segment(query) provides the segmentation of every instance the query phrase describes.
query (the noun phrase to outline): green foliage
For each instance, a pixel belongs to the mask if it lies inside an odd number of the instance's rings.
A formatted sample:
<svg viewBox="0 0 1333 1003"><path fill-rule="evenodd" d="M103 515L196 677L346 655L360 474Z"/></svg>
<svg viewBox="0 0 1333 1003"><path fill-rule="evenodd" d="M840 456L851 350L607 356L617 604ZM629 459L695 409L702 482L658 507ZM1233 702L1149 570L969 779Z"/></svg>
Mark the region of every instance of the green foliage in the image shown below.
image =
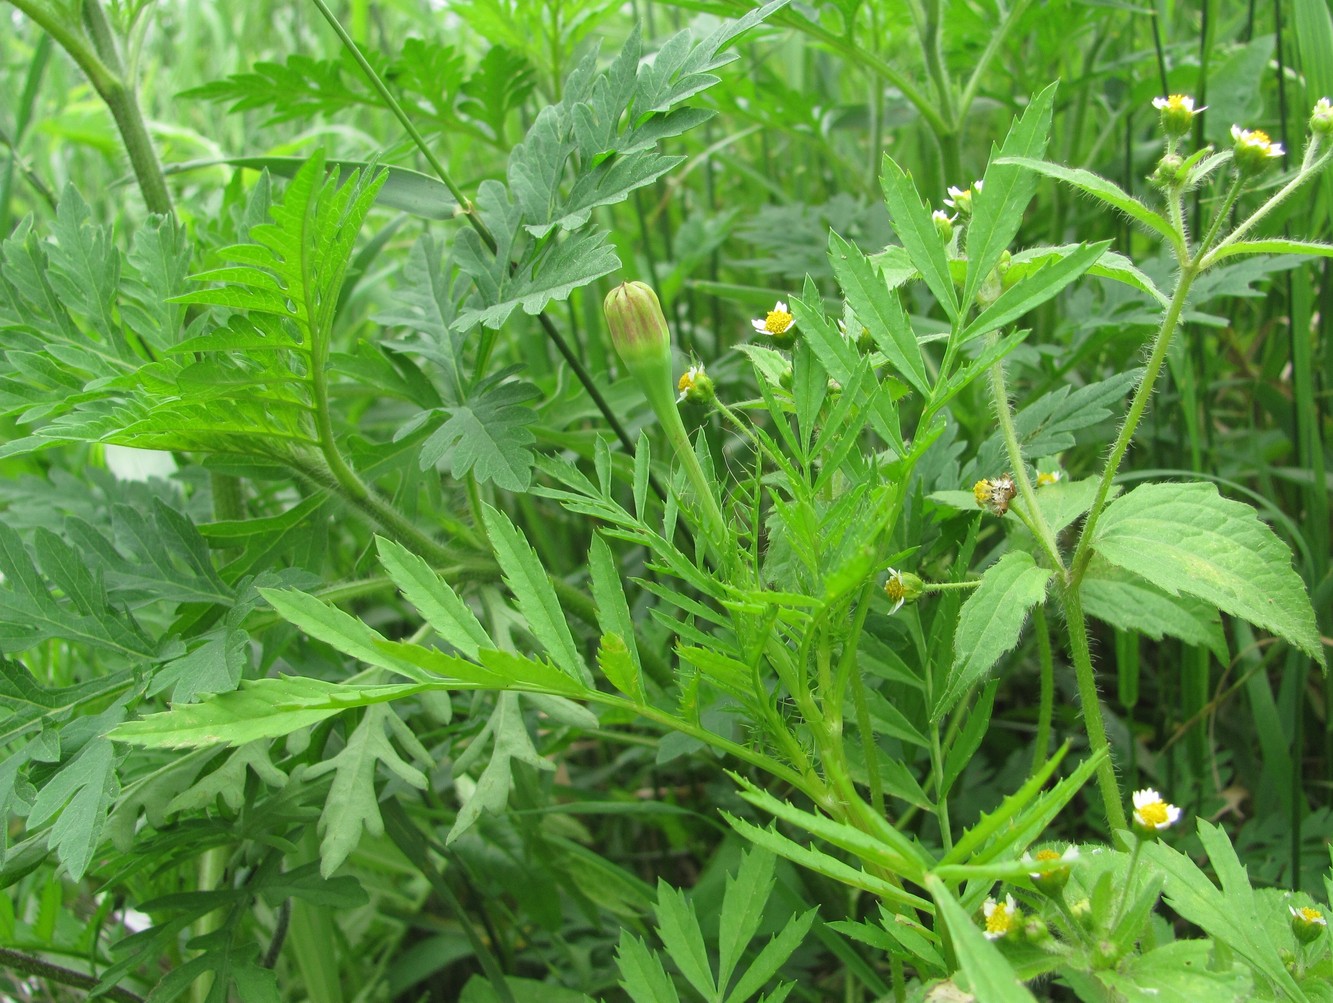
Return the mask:
<svg viewBox="0 0 1333 1003"><path fill-rule="evenodd" d="M0 464L0 879L1 997L82 992L153 1001L459 999L472 1003L992 999L1325 999L1333 970L1321 899L1329 682L1311 669L1329 633L1327 438L1319 387L1329 316L1305 261L1329 257L1327 195L1323 94L1328 13L1298 1L1294 51L1222 11L1199 46L1186 9L1157 17L1161 46L1126 50L1126 12L1027 5L909 16L889 3L690 0L645 6L640 26L607 0L465 0L432 12L351 4L345 25L252 4L211 12L25 0L0 45L0 82L16 97L0 130ZM647 388L624 376L596 309L620 271L655 283L675 350ZM1231 149L1232 119L1285 145L1252 176ZM1165 134L1150 105L1159 88L1207 96L1208 110L1167 102ZM675 396L684 368L716 394Z"/></svg>

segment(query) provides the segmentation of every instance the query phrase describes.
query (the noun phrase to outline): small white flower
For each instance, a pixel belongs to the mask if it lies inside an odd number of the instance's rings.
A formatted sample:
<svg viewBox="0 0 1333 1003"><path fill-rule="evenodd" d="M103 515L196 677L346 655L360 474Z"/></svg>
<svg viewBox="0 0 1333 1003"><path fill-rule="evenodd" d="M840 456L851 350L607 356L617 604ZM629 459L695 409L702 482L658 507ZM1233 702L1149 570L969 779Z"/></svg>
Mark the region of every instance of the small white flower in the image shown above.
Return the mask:
<svg viewBox="0 0 1333 1003"><path fill-rule="evenodd" d="M1157 831L1166 829L1177 822L1182 814L1178 807L1166 802L1155 789L1150 788L1135 792L1132 797L1134 807L1133 818L1136 825L1147 831Z"/></svg>
<svg viewBox="0 0 1333 1003"><path fill-rule="evenodd" d="M1236 153L1255 157L1278 158L1284 156L1284 150L1281 144L1271 140L1269 136L1261 130L1247 130L1233 124L1230 131L1236 146Z"/></svg>
<svg viewBox="0 0 1333 1003"><path fill-rule="evenodd" d="M890 615L897 612L904 604L906 597L906 592L902 572L896 569L888 568L888 578L885 585L885 591L889 599L895 603L889 611Z"/></svg>
<svg viewBox="0 0 1333 1003"><path fill-rule="evenodd" d="M1017 905L1011 894L1007 894L1004 901L1000 902L988 897L983 904L983 915L985 919L984 937L990 940L1000 939L1008 934L1017 924L1019 915Z"/></svg>
<svg viewBox="0 0 1333 1003"><path fill-rule="evenodd" d="M763 319L752 319L751 323L756 333L778 336L784 335L794 327L796 323L794 317L788 310L787 304L780 300L775 303L774 307Z"/></svg>

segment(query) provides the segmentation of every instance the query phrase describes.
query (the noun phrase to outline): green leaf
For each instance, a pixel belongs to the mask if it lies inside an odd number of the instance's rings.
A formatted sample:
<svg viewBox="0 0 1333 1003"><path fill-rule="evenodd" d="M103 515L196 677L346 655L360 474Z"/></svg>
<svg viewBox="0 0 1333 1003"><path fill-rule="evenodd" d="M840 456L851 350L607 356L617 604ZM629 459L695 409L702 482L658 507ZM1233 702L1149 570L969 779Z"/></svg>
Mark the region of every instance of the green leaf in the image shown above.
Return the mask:
<svg viewBox="0 0 1333 1003"><path fill-rule="evenodd" d="M1173 636L1191 645L1207 647L1220 661L1226 662L1228 653L1227 642L1216 606L1187 595L1171 595L1125 569L1110 564L1097 556L1089 564L1080 586L1083 607L1088 614L1119 629L1139 633L1159 642L1165 636Z"/></svg>
<svg viewBox="0 0 1333 1003"><path fill-rule="evenodd" d="M43 785L37 794L26 823L28 830L34 831L51 822L46 844L58 857L75 881L81 880L89 865L99 842L108 811L121 791L116 769L118 759L110 741L103 737L88 742ZM113 714L101 716L105 725L113 724L124 717L123 707L117 706Z"/></svg>
<svg viewBox="0 0 1333 1003"><path fill-rule="evenodd" d="M930 290L952 321L956 322L959 314L958 300L944 246L936 229L928 206L923 204L909 174L903 171L893 159L885 153L881 180L886 203L896 234Z"/></svg>
<svg viewBox="0 0 1333 1003"><path fill-rule="evenodd" d="M480 648L494 648L494 643L474 614L448 583L432 569L426 561L393 541L376 536L378 557L391 579L441 639L474 661Z"/></svg>
<svg viewBox="0 0 1333 1003"><path fill-rule="evenodd" d="M1231 243L1219 248L1207 256L1214 262L1230 256L1249 254L1294 254L1308 256L1333 256L1333 244L1278 238L1268 238Z"/></svg>
<svg viewBox="0 0 1333 1003"><path fill-rule="evenodd" d="M397 684L362 686L335 683L303 677L284 676L242 681L239 690L213 695L198 703L185 705L118 725L107 734L109 738L130 744L155 748L188 748L217 745L239 746L262 739L281 737L354 707L367 706L420 693L430 688L419 684Z"/></svg>
<svg viewBox="0 0 1333 1003"><path fill-rule="evenodd" d="M757 932L774 885L775 855L755 847L742 854L740 865L736 873L727 877L719 924L719 957L718 984L723 990L728 986L745 949Z"/></svg>
<svg viewBox="0 0 1333 1003"><path fill-rule="evenodd" d="M727 1003L743 1003L766 984L805 941L818 912L817 906L802 913L790 916L781 931L770 939L738 981L727 998ZM781 986L771 995L763 998L776 1002L787 997L793 985L789 983Z"/></svg>
<svg viewBox="0 0 1333 1003"><path fill-rule="evenodd" d="M386 730L394 735L419 763L430 764L433 758L391 708L383 703L369 706L341 751L307 770L303 777L309 781L332 771L335 775L320 818L320 874L329 879L358 845L363 830L373 836L381 836L384 831L375 789L375 774L380 764L405 783L419 790L426 790L429 786L425 774L401 758L386 734Z"/></svg>
<svg viewBox="0 0 1333 1003"><path fill-rule="evenodd" d="M1309 998L1296 983L1280 959L1277 947L1264 924L1256 921L1258 910L1254 892L1229 840L1221 829L1201 819L1197 823L1198 835L1222 884L1220 891L1202 869L1184 854L1160 842L1146 844L1142 851L1149 862L1166 872L1165 901L1180 916L1229 946L1290 999L1305 1000Z"/></svg>
<svg viewBox="0 0 1333 1003"><path fill-rule="evenodd" d="M592 677L575 644L560 603L535 551L503 513L488 505L483 510L483 519L506 583L512 592L532 634L562 671L585 687L592 687Z"/></svg>
<svg viewBox="0 0 1333 1003"><path fill-rule="evenodd" d="M657 954L649 950L642 940L630 933L628 929L622 929L616 957L616 962L622 977L620 984L635 1003L679 1003L679 997Z"/></svg>
<svg viewBox="0 0 1333 1003"><path fill-rule="evenodd" d="M955 655L943 692L932 709L931 718L935 723L942 719L970 687L981 681L996 662L1016 644L1030 608L1043 601L1051 571L1036 566L1032 557L1025 552L1015 551L1007 554L984 572L981 583L962 606L954 640Z"/></svg>
<svg viewBox="0 0 1333 1003"><path fill-rule="evenodd" d="M973 214L966 231L967 273L961 302L965 309L973 303L978 291L1018 232L1024 213L1036 190L1037 178L1005 159L1012 157L1040 157L1044 152L1049 138L1051 116L1056 87L1052 83L1033 98L1021 117L1011 127L999 150L993 153L984 175L982 189L973 193ZM1053 285L1063 276L1052 276ZM991 329L1000 325L992 322Z"/></svg>
<svg viewBox="0 0 1333 1003"><path fill-rule="evenodd" d="M530 428L537 420L536 412L526 404L540 394L532 384L518 381L500 382L507 373L487 380L473 391L466 403L445 408L451 417L422 444L419 460L421 470L429 469L447 458L450 475L459 481L472 472L480 483L494 482L502 490L524 492L530 486L533 452L529 447L536 437Z"/></svg>
<svg viewBox="0 0 1333 1003"><path fill-rule="evenodd" d="M1087 170L1071 168L1026 156L1005 157L1004 161L1062 181L1092 196L1105 204L1122 212L1143 225L1167 238L1174 247L1183 249L1178 236L1166 218L1148 207L1124 191L1114 183Z"/></svg>
<svg viewBox="0 0 1333 1003"><path fill-rule="evenodd" d="M1109 241L1090 245L1079 245L1057 259L1018 281L1004 292L975 318L958 337L960 345L978 336L1000 329L1053 297L1068 285L1089 270L1103 255L1109 246Z"/></svg>
<svg viewBox="0 0 1333 1003"><path fill-rule="evenodd" d="M716 998L718 991L709 962L708 955L693 904L681 890L673 888L664 879L659 879L656 910L658 933L668 954L689 983L707 999Z"/></svg>
<svg viewBox="0 0 1333 1003"><path fill-rule="evenodd" d="M420 218L445 221L454 218L457 212L457 205L445 184L435 177L404 167L357 160L330 159L325 162L325 171L335 178L340 174L349 175L356 171L378 170L385 173L385 181L376 196L376 201L386 207L399 210ZM187 164L173 165L168 172L175 173L224 163L234 166L268 172L278 177L293 178L306 162L305 158L266 156L226 158L219 160L193 161ZM284 98L284 108L289 106Z"/></svg>
<svg viewBox="0 0 1333 1003"><path fill-rule="evenodd" d="M1173 597L1182 593L1200 598L1281 637L1317 660L1322 654L1312 608L1303 583L1290 564L1290 552L1249 506L1221 497L1212 483L1144 484L1108 505L1096 526L1092 547L1104 560L1136 574Z"/></svg>
<svg viewBox="0 0 1333 1003"><path fill-rule="evenodd" d="M505 810L513 783L512 770L515 759L543 772L554 770L555 766L537 752L523 720L519 695L507 692L498 694L495 708L481 734L474 739L467 753L455 760L453 768L456 783L485 746L488 738L493 738L493 749L491 757L472 790L466 797L445 840L447 846L465 833L479 820L483 812L498 814Z"/></svg>
<svg viewBox="0 0 1333 1003"><path fill-rule="evenodd" d="M909 319L898 298L868 259L857 247L830 231L828 256L839 285L859 322L868 328L876 345L896 370L923 396L929 396L930 383L922 358L921 351Z"/></svg>
<svg viewBox="0 0 1333 1003"><path fill-rule="evenodd" d="M1035 998L1019 979L1008 961L996 946L985 938L974 919L966 912L941 879L933 874L927 874L924 879L926 888L934 900L940 917L948 929L958 960L976 998L991 1003L1035 1003Z"/></svg>

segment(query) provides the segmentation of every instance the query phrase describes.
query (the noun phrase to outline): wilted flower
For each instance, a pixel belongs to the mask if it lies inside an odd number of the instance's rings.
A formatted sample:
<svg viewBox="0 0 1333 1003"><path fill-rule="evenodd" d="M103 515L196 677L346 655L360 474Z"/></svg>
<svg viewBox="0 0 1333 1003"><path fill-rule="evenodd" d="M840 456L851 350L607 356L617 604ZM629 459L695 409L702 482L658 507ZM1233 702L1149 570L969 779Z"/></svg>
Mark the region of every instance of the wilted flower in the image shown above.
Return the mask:
<svg viewBox="0 0 1333 1003"><path fill-rule="evenodd" d="M1327 927L1327 920L1321 911L1312 907L1302 907L1288 906L1291 916L1290 923L1294 936L1303 944L1310 944L1319 938Z"/></svg>
<svg viewBox="0 0 1333 1003"><path fill-rule="evenodd" d="M1134 807L1133 818L1134 825L1142 834L1155 837L1157 833L1168 828L1179 820L1181 813L1179 808L1165 801L1155 789L1150 788L1135 792L1132 797Z"/></svg>
<svg viewBox="0 0 1333 1003"><path fill-rule="evenodd" d="M973 492L977 505L997 516L1006 515L1010 503L1017 493L1017 486L1012 478L1007 474L998 478L978 480L974 485Z"/></svg>
<svg viewBox="0 0 1333 1003"><path fill-rule="evenodd" d="M679 394L677 398L677 403L686 401L696 404L708 404L716 398L713 380L706 374L703 364L692 365L680 378L677 387Z"/></svg>
<svg viewBox="0 0 1333 1003"><path fill-rule="evenodd" d="M763 319L754 319L750 322L757 333L770 335L776 348L788 348L794 341L795 337L793 333L796 323L793 315L788 311L787 304L779 299Z"/></svg>
<svg viewBox="0 0 1333 1003"><path fill-rule="evenodd" d="M1252 175L1260 173L1266 167L1269 160L1282 157L1285 153L1282 145L1271 140L1267 134L1260 130L1246 130L1237 125L1233 125L1230 130L1235 144L1233 154L1234 162L1241 175Z"/></svg>
<svg viewBox="0 0 1333 1003"><path fill-rule="evenodd" d="M1016 928L1021 919L1021 914L1012 895L1007 894L1002 903L988 897L983 904L983 914L985 921L984 935L987 939L994 940L1002 938Z"/></svg>
<svg viewBox="0 0 1333 1003"><path fill-rule="evenodd" d="M1152 100L1153 107L1159 110L1163 129L1171 138L1178 139L1188 134L1195 116L1205 110L1206 106L1195 109L1193 97L1179 94L1174 94L1165 98L1159 97Z"/></svg>

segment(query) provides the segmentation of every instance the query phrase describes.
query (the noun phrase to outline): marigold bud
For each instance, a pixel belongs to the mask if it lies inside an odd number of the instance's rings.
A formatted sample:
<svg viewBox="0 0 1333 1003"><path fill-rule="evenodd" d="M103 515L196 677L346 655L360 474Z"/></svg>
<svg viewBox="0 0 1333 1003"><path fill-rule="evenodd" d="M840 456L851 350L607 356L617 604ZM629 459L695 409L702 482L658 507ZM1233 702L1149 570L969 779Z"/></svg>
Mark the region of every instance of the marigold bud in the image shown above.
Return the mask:
<svg viewBox="0 0 1333 1003"><path fill-rule="evenodd" d="M670 364L670 332L658 299L653 289L642 281L624 282L611 291L604 300L604 311L613 344L620 358L632 372L640 364Z"/></svg>

